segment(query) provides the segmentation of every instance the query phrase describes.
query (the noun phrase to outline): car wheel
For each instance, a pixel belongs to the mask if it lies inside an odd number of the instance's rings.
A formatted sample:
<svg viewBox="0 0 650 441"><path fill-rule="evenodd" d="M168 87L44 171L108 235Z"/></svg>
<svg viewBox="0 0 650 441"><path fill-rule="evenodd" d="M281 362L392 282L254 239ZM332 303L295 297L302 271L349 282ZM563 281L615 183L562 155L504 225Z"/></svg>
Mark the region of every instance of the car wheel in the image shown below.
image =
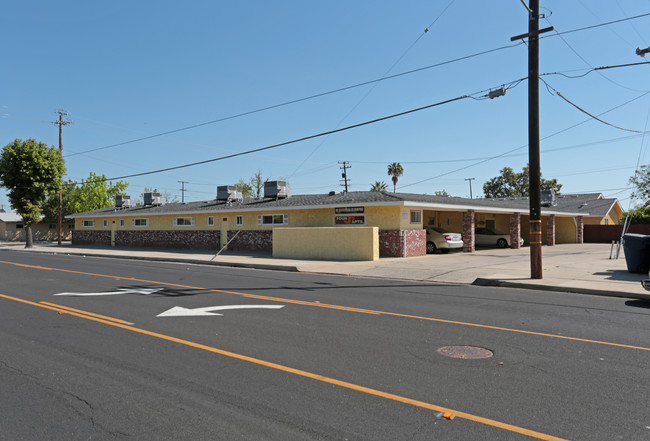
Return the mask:
<svg viewBox="0 0 650 441"><path fill-rule="evenodd" d="M436 253L437 249L436 245L432 242L427 242L426 245L426 250L427 254L432 254Z"/></svg>
<svg viewBox="0 0 650 441"><path fill-rule="evenodd" d="M497 240L497 246L500 248L506 248L508 245L507 240L503 238L501 238Z"/></svg>

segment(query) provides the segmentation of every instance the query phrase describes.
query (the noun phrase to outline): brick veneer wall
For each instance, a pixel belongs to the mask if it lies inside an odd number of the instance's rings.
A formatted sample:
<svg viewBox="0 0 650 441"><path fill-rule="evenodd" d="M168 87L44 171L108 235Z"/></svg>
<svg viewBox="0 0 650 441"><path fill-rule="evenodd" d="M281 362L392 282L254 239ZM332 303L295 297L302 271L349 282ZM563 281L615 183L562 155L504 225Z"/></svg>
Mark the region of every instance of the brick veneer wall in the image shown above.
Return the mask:
<svg viewBox="0 0 650 441"><path fill-rule="evenodd" d="M406 237L406 248L404 257L426 256L426 231L422 229L420 230L404 230L403 233Z"/></svg>
<svg viewBox="0 0 650 441"><path fill-rule="evenodd" d="M426 255L426 230L379 230L379 253L380 257L409 257L422 256Z"/></svg>
<svg viewBox="0 0 650 441"><path fill-rule="evenodd" d="M111 246L111 231L88 231L72 230L72 245L100 245Z"/></svg>
<svg viewBox="0 0 650 441"><path fill-rule="evenodd" d="M237 251L254 251L273 252L273 234L272 230L239 230L239 235L237 231L228 231L228 241L232 240L228 246L228 250Z"/></svg>
<svg viewBox="0 0 650 441"><path fill-rule="evenodd" d="M134 247L178 248L193 249L207 249L218 250L220 247L220 231L116 231L115 238L115 246ZM110 231L109 233L109 245L110 243Z"/></svg>

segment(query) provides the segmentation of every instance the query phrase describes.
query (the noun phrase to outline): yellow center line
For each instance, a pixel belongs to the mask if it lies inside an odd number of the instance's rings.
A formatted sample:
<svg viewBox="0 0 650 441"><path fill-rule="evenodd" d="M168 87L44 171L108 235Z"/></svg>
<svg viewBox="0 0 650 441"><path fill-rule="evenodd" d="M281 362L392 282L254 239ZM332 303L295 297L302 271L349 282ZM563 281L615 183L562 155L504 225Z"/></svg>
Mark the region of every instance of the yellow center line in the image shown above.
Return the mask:
<svg viewBox="0 0 650 441"><path fill-rule="evenodd" d="M490 419L417 400L347 382L305 371L224 350L190 341L103 319L90 313L69 311L53 307L48 304L38 303L6 295L0 293L0 297L30 305L66 313L70 315L116 327L202 350L266 367L289 373L375 396L443 413L451 413L455 416L460 418L512 432L547 441L568 441L561 438Z"/></svg>
<svg viewBox="0 0 650 441"><path fill-rule="evenodd" d="M119 319L106 316L89 312L76 309L69 307L47 302L42 301L41 304L52 306L61 309L75 312L90 316L96 317L128 325L134 325L134 323L125 321Z"/></svg>
<svg viewBox="0 0 650 441"><path fill-rule="evenodd" d="M344 306L274 297L225 290L221 290L208 288L142 279L78 271L21 264L5 261L0 261L2 263L36 269L49 270L75 274L84 275L145 283L212 292L230 294L251 298L316 307L349 311L354 312L377 315L383 315L422 320L435 322L503 331L531 335L574 341L618 347L637 350L650 351L650 347L638 346L595 340L518 329L473 323L413 315L382 311L354 308Z"/></svg>

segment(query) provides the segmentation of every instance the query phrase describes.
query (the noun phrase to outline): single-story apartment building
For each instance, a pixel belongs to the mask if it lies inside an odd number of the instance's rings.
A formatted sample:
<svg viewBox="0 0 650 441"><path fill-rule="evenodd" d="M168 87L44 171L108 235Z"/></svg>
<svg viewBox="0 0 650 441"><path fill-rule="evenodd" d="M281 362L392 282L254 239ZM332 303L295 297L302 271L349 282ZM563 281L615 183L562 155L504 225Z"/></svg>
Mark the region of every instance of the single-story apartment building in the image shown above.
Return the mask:
<svg viewBox="0 0 650 441"><path fill-rule="evenodd" d="M267 251L283 257L324 257L344 260L360 258L350 249L369 246L375 241L377 249L372 258L421 256L426 254L426 224L463 233L464 251L471 252L475 250L474 231L477 226L492 227L511 235L512 247L519 248L519 237L529 242L529 198L473 199L380 191L369 191L287 196L283 181L265 183L265 197L243 199L233 187L219 187L216 200L163 204L158 194L145 194L145 205L131 206L128 195L117 199L116 206L72 215L75 225L72 237L73 244L92 244L121 247L146 247L191 248L218 250L224 247L236 251ZM601 194L585 195L561 195L542 207L543 244L582 243L584 220L597 217L614 222L621 204L614 199L604 199ZM611 208L603 213L604 205Z"/></svg>
<svg viewBox="0 0 650 441"><path fill-rule="evenodd" d="M0 240L7 241L26 241L24 224L21 216L16 213L0 211ZM57 223L48 223L40 222L32 226L32 238L36 241L50 241L58 239L58 227ZM63 240L71 240L74 223L70 222L63 222L62 235Z"/></svg>

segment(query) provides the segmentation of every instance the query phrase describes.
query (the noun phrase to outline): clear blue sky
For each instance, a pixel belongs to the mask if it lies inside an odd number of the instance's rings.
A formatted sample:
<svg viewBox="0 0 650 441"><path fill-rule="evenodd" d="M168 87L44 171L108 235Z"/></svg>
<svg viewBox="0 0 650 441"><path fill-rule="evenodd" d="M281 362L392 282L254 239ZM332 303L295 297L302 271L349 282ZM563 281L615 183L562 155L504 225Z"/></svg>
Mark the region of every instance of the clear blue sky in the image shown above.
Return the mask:
<svg viewBox="0 0 650 441"><path fill-rule="evenodd" d="M93 172L110 178L181 165L284 142L497 87L527 76L527 47L523 44L361 87L159 137L83 154L78 153L227 117L509 45L511 36L527 32L527 13L520 0L352 1L305 2L125 1L100 2L36 0L6 3L3 8L0 114L0 146L17 139L33 138L58 147L55 109L67 109L74 124L64 127L63 144L68 179L81 180ZM507 166L519 171L527 162L527 81L494 100L465 99L387 121L283 147L185 169L124 179L130 183L127 193L137 199L146 186L180 199L180 181L187 181L185 200L213 200L218 185L231 185L261 169L265 178L287 178L294 195L342 190L338 160L350 162L351 190L367 190L377 180L391 184L386 165L400 161L405 169L397 191L432 194L443 189L455 196L469 197L468 178L472 178L473 196L482 195L482 184ZM628 182L638 163L647 164L650 136L621 130L595 121L540 85L541 159L543 178L558 178L564 192L600 192L628 204L630 192ZM650 16L559 36L548 33L540 43L540 73L582 74L595 67L650 61L635 54L635 49L650 46ZM639 99L601 116L606 122L632 130L650 130L650 83L650 64L589 73L581 79L552 75L542 77L568 99L595 116L635 98ZM550 23L560 32L650 13L650 0L541 0L544 28ZM0 203L9 208L5 192L0 190Z"/></svg>

